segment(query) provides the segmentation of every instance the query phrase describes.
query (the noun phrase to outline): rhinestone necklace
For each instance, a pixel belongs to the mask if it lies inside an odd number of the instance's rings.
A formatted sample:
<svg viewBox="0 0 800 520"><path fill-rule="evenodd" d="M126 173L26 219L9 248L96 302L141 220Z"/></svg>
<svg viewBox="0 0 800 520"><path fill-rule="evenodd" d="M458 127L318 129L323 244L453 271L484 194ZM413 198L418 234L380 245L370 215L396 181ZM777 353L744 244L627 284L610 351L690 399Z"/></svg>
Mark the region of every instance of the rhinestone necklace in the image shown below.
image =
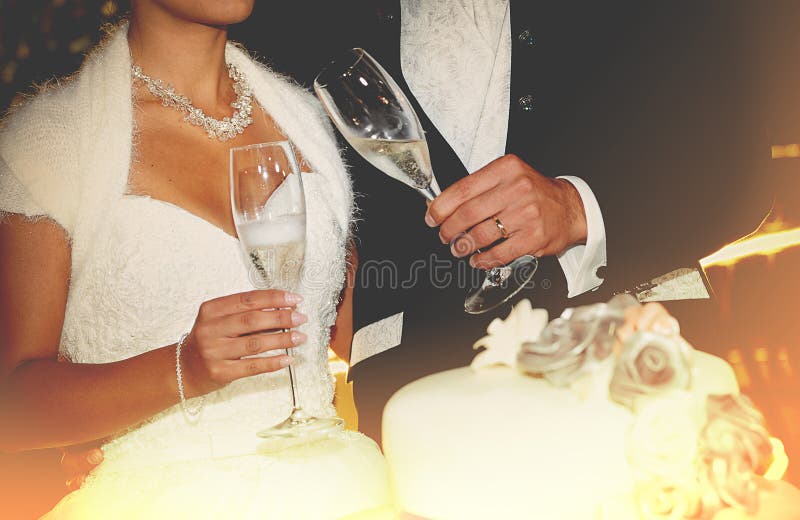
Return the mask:
<svg viewBox="0 0 800 520"><path fill-rule="evenodd" d="M171 85L163 82L159 79L154 79L144 74L138 65L132 65L132 73L134 77L144 82L153 96L159 99L164 107L173 107L184 113L184 120L193 125L203 128L209 138L224 141L231 139L242 133L252 122L252 94L244 76L234 65L228 64L228 75L233 81L233 88L236 98L230 105L235 110L232 117L224 117L221 121L205 114L203 110L194 106L189 98L177 93Z"/></svg>

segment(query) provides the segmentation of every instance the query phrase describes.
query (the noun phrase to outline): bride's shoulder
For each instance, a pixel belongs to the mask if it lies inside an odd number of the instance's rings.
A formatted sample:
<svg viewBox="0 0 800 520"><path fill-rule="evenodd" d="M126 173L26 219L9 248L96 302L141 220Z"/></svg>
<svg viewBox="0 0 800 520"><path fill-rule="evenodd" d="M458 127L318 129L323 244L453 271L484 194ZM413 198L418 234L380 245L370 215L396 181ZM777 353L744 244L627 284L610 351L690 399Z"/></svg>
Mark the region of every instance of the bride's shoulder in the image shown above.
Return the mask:
<svg viewBox="0 0 800 520"><path fill-rule="evenodd" d="M127 26L122 25L105 28L106 35L85 57L80 68L72 74L51 80L33 88L33 93L23 97L22 102L12 108L3 116L0 131L4 137L10 135L19 140L26 133L42 132L47 135L77 136L86 124L85 119L99 110L107 100L117 101L127 94L119 85L129 83L129 57L126 38Z"/></svg>
<svg viewBox="0 0 800 520"><path fill-rule="evenodd" d="M109 31L105 38L87 54L80 68L75 72L66 76L52 79L42 84L33 86L31 94L23 96L22 101L9 109L0 122L0 150L4 155L11 153L8 147L12 147L19 153L31 148L35 149L40 148L51 149L60 145L69 146L83 134L89 125L86 120L89 115L97 111L99 99L92 99L93 95L101 97L99 92L91 92L91 84L106 82L110 79L111 62L122 61L113 54L121 54L117 51L112 53L107 49L118 47L121 33L117 31ZM91 76L104 76L98 81L92 81Z"/></svg>
<svg viewBox="0 0 800 520"><path fill-rule="evenodd" d="M92 138L109 132L119 126L120 117L130 112L130 98L129 57L124 30L108 31L107 36L87 55L78 71L68 76L52 80L35 88L33 94L25 97L22 102L10 109L0 123L0 154L6 162L12 165L19 164L27 168L34 164L44 164L57 158L62 161L69 160L80 154L81 149L91 145Z"/></svg>
<svg viewBox="0 0 800 520"><path fill-rule="evenodd" d="M107 91L112 87L118 89L122 76L128 75L129 64L124 26L108 29L104 38L88 52L79 69L72 74L52 79L43 84L34 86L32 94L23 97L22 102L10 109L3 119L2 129L16 129L27 124L30 126L38 124L43 120L55 124L49 131L57 131L63 128L60 123L74 124L74 119L82 114L86 114L100 106L96 102L104 99L91 99L111 97ZM77 129L73 127L73 135Z"/></svg>
<svg viewBox="0 0 800 520"><path fill-rule="evenodd" d="M37 142L50 146L57 145L60 141L57 136L68 138L75 135L74 118L77 103L76 94L76 83L71 76L63 79L53 80L44 85L36 87L35 93L24 97L20 103L11 107L3 117L0 127L0 146L4 154L9 152L6 147L11 144L6 141L13 141L15 148L26 142Z"/></svg>
<svg viewBox="0 0 800 520"><path fill-rule="evenodd" d="M49 215L70 233L72 229L76 208L72 201L77 201L75 170L73 166L78 162L82 123L79 116L83 102L78 93L78 80L74 76L51 81L36 88L35 93L25 97L22 102L9 109L0 123L0 183L3 193L0 197L0 212L20 213L28 216Z"/></svg>

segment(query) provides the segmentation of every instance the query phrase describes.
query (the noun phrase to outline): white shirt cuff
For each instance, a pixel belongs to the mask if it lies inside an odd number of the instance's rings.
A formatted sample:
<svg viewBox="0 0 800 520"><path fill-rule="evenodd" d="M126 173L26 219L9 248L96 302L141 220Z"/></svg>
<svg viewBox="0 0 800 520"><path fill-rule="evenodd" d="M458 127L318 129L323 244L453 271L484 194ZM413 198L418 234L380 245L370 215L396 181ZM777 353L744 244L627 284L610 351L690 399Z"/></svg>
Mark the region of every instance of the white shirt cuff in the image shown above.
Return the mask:
<svg viewBox="0 0 800 520"><path fill-rule="evenodd" d="M566 278L568 289L568 297L571 298L595 289L600 286L604 279L597 277L597 270L607 264L606 248L606 236L603 218L599 205L591 189L586 182L576 176L560 176L559 179L565 179L573 185L579 193L585 212L587 227L587 243L570 246L556 256Z"/></svg>

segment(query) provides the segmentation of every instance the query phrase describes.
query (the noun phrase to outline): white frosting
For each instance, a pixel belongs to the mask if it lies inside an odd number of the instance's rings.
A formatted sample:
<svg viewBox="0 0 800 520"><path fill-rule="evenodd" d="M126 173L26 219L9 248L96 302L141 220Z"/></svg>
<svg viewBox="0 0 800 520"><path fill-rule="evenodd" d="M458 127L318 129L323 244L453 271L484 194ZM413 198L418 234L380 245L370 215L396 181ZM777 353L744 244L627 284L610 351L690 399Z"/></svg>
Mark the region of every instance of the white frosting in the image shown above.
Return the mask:
<svg viewBox="0 0 800 520"><path fill-rule="evenodd" d="M388 403L383 417L384 451L389 461L398 505L404 511L427 518L460 520L494 518L635 518L630 500L634 477L626 459L626 443L633 416L629 409L607 400L611 363L607 363L582 382L585 392L556 387L542 379L522 375L507 366L475 371L467 367L432 375L405 386ZM700 400L710 393L739 393L732 369L722 359L697 351L694 360L692 397Z"/></svg>

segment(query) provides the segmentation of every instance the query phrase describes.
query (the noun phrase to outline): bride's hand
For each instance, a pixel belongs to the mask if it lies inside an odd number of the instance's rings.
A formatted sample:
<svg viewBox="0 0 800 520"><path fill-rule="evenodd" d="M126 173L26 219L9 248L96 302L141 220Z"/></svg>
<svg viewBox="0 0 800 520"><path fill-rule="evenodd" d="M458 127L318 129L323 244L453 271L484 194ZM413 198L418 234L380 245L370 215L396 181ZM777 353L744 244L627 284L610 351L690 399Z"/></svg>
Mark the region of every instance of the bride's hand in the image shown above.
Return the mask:
<svg viewBox="0 0 800 520"><path fill-rule="evenodd" d="M306 322L308 317L294 309L303 298L298 295L277 290L255 290L206 301L200 307L196 321L182 348L182 362L185 390L188 397L203 395L220 388L237 379L282 369L291 364L292 358L286 355L275 355L267 357L241 358L279 349L291 348L306 342L306 335L298 331L286 330Z"/></svg>
<svg viewBox="0 0 800 520"><path fill-rule="evenodd" d="M66 478L65 484L69 491L74 491L80 488L88 474L98 465L102 462L104 456L102 451L99 446L99 440L96 444L92 443L75 446L70 446L62 448L62 455L60 461L61 468L63 473Z"/></svg>

